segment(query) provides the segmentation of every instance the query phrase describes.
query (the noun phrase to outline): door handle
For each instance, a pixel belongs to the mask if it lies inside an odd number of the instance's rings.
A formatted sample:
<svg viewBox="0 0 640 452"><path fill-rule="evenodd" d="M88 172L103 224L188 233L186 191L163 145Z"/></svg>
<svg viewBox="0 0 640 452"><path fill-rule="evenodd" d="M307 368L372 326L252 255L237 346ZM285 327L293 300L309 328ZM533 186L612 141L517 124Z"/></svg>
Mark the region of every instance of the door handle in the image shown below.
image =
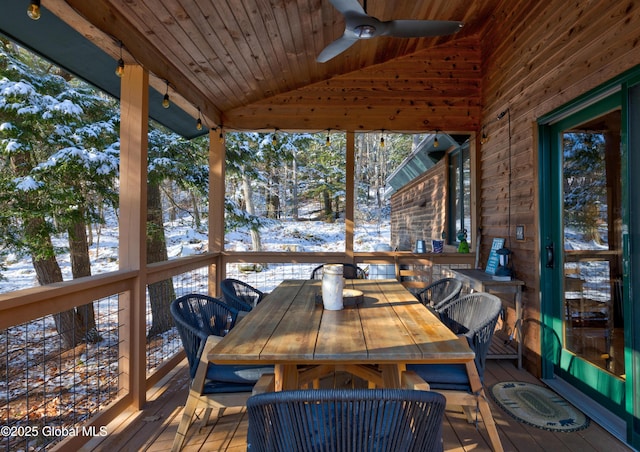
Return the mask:
<svg viewBox="0 0 640 452"><path fill-rule="evenodd" d="M549 243L546 247L546 257L547 255L546 264L546 268L554 268L554 248L553 243Z"/></svg>

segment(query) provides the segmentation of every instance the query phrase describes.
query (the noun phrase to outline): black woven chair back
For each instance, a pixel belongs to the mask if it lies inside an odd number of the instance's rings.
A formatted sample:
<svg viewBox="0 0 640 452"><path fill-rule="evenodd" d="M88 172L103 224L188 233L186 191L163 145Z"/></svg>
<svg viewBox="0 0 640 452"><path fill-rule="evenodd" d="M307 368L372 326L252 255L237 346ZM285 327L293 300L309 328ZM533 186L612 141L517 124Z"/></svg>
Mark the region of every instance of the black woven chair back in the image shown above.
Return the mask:
<svg viewBox="0 0 640 452"><path fill-rule="evenodd" d="M445 305L451 301L459 297L461 291L463 286L461 281L454 278L443 278L434 282L416 294L419 300L424 304L438 311Z"/></svg>
<svg viewBox="0 0 640 452"><path fill-rule="evenodd" d="M230 307L220 300L203 294L188 294L175 299L170 306L170 310L177 328L189 363L190 372L192 379L195 374L204 346L209 335L222 336L226 335L234 325L237 318L238 311Z"/></svg>
<svg viewBox="0 0 640 452"><path fill-rule="evenodd" d="M266 393L250 397L247 403L248 421L248 450L259 452L306 452L337 451L350 452L373 451L410 451L421 452L442 451L442 427L445 404L445 397L435 392L398 389L321 389L317 390L297 390Z"/></svg>
<svg viewBox="0 0 640 452"><path fill-rule="evenodd" d="M351 264L340 264L343 265L343 277L346 279L366 279L367 277L366 272L361 268L355 265ZM320 265L312 271L310 279L314 279L318 280L323 278L323 269L324 265Z"/></svg>
<svg viewBox="0 0 640 452"><path fill-rule="evenodd" d="M441 319L454 333L466 336L470 346L475 353L475 361L480 377L483 378L486 358L494 332L496 324L502 310L502 301L494 295L482 292L478 292L460 297L448 303L439 310Z"/></svg>
<svg viewBox="0 0 640 452"><path fill-rule="evenodd" d="M221 289L223 297L223 300L236 309L243 311L249 311L263 299L265 295L263 292L244 282L236 279L228 278L221 281Z"/></svg>

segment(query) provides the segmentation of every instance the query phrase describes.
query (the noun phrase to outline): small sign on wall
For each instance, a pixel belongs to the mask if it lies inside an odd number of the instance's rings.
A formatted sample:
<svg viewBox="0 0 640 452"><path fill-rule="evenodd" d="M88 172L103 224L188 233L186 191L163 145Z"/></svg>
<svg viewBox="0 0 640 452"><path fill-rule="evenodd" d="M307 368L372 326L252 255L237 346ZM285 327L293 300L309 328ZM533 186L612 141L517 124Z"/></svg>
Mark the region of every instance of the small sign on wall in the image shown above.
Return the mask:
<svg viewBox="0 0 640 452"><path fill-rule="evenodd" d="M525 229L524 225L516 225L516 231L515 236L516 234L516 240L521 241L522 241L526 238L524 237L525 233Z"/></svg>

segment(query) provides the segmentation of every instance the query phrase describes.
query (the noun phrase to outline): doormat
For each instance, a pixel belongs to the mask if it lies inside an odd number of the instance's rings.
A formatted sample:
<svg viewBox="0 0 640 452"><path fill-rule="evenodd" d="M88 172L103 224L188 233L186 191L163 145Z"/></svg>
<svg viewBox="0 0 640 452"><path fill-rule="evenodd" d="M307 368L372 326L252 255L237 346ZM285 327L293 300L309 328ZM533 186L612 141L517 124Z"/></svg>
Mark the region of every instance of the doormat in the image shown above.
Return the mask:
<svg viewBox="0 0 640 452"><path fill-rule="evenodd" d="M511 381L498 383L492 386L489 392L496 403L505 411L517 420L531 426L546 430L560 432L571 432L584 429L589 425L589 418L564 399L545 387L528 383Z"/></svg>

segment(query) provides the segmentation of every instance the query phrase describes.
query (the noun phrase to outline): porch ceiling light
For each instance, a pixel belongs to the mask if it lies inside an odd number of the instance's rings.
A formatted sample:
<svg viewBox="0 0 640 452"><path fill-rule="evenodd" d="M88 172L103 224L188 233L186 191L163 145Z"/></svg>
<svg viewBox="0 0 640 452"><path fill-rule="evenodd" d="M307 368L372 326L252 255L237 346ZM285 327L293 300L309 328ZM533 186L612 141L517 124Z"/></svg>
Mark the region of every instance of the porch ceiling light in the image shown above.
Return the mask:
<svg viewBox="0 0 640 452"><path fill-rule="evenodd" d="M40 0L30 0L30 3L28 7L27 12L28 17L32 19L32 20L36 20L40 19L41 15L40 8Z"/></svg>

